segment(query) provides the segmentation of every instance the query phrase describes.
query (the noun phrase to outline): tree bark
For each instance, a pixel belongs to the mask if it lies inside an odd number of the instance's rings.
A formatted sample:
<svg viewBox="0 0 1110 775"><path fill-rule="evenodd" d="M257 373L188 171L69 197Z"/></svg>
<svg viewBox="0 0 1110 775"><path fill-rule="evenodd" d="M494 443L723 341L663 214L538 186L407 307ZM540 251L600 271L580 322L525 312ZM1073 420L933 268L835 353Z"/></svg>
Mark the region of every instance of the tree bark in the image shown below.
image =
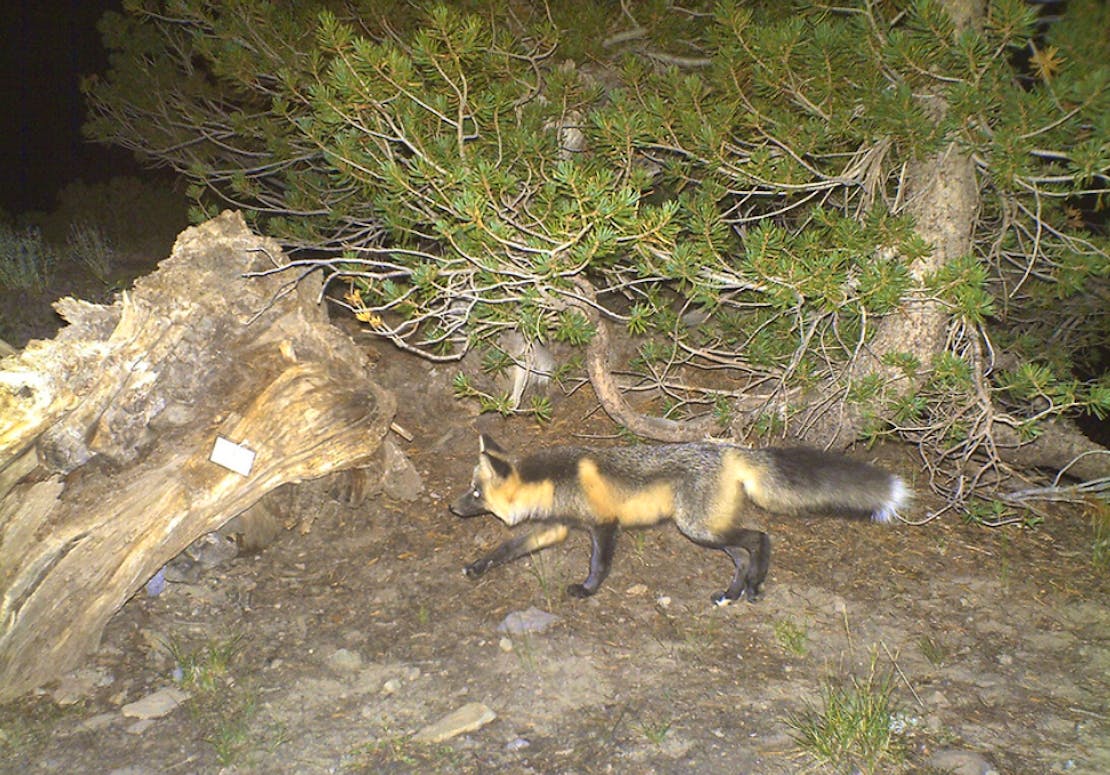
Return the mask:
<svg viewBox="0 0 1110 775"><path fill-rule="evenodd" d="M227 213L181 234L169 259L110 307L66 299L55 305L70 324L54 340L31 342L22 353L0 362L0 700L13 698L72 669L97 643L110 616L169 560L282 484L316 478L333 471L371 464L393 415L393 399L371 380L365 357L346 336L328 324L326 311L319 303L319 284L284 285L277 277L247 279L243 275L285 260L277 243L254 236L237 213ZM214 443L221 436L254 452L253 466L239 474L209 461Z"/></svg>

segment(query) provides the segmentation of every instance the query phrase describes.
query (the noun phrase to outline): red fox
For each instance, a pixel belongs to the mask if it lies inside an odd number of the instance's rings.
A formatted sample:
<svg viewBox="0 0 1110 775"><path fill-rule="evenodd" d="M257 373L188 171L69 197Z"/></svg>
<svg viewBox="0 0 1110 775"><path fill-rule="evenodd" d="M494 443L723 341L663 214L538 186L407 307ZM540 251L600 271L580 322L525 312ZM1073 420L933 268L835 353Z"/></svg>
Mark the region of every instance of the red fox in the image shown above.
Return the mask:
<svg viewBox="0 0 1110 775"><path fill-rule="evenodd" d="M729 587L711 599L720 606L742 598L757 601L769 567L771 546L763 525L774 515L809 512L864 516L881 523L891 522L911 496L901 479L877 467L836 454L803 447L752 449L712 442L604 448L554 447L515 460L484 433L479 440L479 457L470 488L449 507L460 518L492 513L510 527L525 522L541 523L533 531L510 539L463 569L468 577L476 578L492 568L564 541L571 526L587 530L593 542L587 579L566 589L569 596L583 598L595 594L610 571L618 528L645 527L672 519L681 533L698 545L725 551L736 569Z"/></svg>

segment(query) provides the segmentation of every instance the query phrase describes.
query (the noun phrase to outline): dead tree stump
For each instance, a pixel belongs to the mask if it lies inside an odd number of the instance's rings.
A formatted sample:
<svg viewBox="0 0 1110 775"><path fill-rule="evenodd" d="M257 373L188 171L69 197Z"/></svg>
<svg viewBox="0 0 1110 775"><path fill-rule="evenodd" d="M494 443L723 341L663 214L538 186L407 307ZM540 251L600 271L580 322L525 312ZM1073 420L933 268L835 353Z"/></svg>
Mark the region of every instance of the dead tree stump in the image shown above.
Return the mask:
<svg viewBox="0 0 1110 775"><path fill-rule="evenodd" d="M280 485L371 463L393 416L394 400L371 380L367 360L346 335L329 325L314 282L290 284L281 276L247 279L242 276L286 261L277 243L253 235L238 213L229 212L180 234L170 258L109 307L66 298L55 305L69 324L54 340L30 342L23 351L0 361L0 700L13 698L74 668L97 643L110 616L161 567L199 537L214 530ZM239 444L255 454L250 470L239 474L209 461L217 436Z"/></svg>

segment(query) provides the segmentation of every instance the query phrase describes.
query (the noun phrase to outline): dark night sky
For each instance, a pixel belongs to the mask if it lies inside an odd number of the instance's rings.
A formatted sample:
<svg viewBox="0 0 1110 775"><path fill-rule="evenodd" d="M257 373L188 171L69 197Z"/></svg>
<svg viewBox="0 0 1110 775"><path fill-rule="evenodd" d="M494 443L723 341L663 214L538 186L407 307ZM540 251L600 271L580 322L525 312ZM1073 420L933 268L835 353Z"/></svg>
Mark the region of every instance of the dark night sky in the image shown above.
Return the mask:
<svg viewBox="0 0 1110 775"><path fill-rule="evenodd" d="M13 3L0 16L2 26L2 112L0 138L6 175L0 207L12 214L35 209L52 210L57 191L72 179L103 180L114 174L135 174L139 169L128 152L85 142L80 132L86 109L78 87L80 75L104 71L107 61L95 24L107 8L119 9L120 0L57 0Z"/></svg>

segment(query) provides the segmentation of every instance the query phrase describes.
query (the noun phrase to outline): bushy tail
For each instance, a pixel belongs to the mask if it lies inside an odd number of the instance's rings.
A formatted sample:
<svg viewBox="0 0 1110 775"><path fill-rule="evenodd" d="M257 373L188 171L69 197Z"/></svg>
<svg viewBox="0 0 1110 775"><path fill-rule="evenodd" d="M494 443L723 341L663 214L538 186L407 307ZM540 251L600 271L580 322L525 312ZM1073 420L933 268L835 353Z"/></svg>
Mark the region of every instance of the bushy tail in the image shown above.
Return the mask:
<svg viewBox="0 0 1110 775"><path fill-rule="evenodd" d="M828 511L841 513L868 514L874 522L889 523L899 516L899 510L908 504L912 494L900 478L882 469L841 455L808 448L770 448L753 451L760 474L758 481L744 482L748 496L762 508L778 513L792 513Z"/></svg>
<svg viewBox="0 0 1110 775"><path fill-rule="evenodd" d="M890 488L888 497L884 503L872 511L871 518L874 522L889 523L900 517L899 510L906 506L911 499L912 494L900 477L890 474Z"/></svg>

